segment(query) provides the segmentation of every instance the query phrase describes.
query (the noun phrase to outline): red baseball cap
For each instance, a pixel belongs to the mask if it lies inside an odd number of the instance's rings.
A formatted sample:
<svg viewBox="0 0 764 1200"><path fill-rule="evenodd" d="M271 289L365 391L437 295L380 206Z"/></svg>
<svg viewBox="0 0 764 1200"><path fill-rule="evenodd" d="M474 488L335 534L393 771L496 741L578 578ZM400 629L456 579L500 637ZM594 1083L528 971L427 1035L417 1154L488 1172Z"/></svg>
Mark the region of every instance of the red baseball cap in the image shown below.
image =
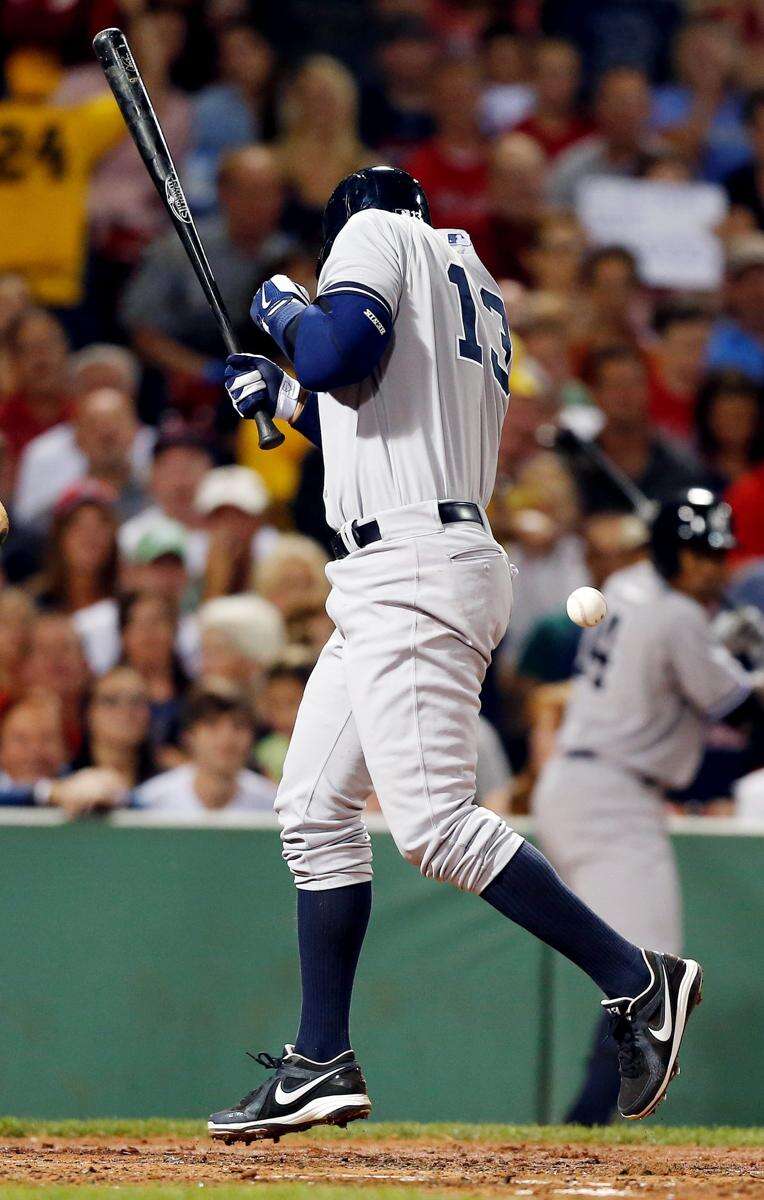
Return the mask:
<svg viewBox="0 0 764 1200"><path fill-rule="evenodd" d="M77 482L71 485L59 496L54 509L55 516L59 518L67 516L84 504L94 504L111 510L117 501L118 495L115 489L109 485L96 479L89 478Z"/></svg>

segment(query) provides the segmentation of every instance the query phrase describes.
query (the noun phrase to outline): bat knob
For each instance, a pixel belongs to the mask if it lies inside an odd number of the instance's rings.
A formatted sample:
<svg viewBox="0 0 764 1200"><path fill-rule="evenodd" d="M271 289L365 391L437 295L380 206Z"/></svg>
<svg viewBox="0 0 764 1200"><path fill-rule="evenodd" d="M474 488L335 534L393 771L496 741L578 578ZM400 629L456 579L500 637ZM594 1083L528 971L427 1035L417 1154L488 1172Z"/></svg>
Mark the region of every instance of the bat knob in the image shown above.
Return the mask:
<svg viewBox="0 0 764 1200"><path fill-rule="evenodd" d="M275 449L285 441L284 435L275 425L269 414L261 409L256 412L253 418L257 428L259 448L263 450Z"/></svg>

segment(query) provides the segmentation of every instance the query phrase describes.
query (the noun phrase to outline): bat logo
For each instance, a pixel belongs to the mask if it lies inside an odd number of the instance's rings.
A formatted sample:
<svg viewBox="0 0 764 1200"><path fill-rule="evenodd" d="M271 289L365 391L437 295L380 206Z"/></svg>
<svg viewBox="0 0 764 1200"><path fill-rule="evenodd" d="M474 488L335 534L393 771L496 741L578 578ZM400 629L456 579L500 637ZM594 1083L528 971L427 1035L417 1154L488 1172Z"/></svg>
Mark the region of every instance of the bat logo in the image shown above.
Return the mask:
<svg viewBox="0 0 764 1200"><path fill-rule="evenodd" d="M176 173L172 170L165 179L165 189L167 201L172 212L177 218L187 224L191 224L191 214Z"/></svg>
<svg viewBox="0 0 764 1200"><path fill-rule="evenodd" d="M129 48L126 42L123 41L116 44L116 50L122 66L130 82L133 83L139 79L137 68L133 59Z"/></svg>

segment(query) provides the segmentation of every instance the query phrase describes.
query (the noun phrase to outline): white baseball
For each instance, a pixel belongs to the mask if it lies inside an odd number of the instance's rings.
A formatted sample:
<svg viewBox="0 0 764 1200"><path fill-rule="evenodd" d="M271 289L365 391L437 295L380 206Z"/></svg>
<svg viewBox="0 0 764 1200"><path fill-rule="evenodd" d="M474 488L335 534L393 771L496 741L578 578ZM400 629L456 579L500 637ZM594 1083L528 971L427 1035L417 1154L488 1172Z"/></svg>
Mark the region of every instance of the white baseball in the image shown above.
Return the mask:
<svg viewBox="0 0 764 1200"><path fill-rule="evenodd" d="M584 586L574 590L568 598L566 607L569 618L577 625L583 627L594 627L602 621L607 612L607 603L601 592L591 586Z"/></svg>

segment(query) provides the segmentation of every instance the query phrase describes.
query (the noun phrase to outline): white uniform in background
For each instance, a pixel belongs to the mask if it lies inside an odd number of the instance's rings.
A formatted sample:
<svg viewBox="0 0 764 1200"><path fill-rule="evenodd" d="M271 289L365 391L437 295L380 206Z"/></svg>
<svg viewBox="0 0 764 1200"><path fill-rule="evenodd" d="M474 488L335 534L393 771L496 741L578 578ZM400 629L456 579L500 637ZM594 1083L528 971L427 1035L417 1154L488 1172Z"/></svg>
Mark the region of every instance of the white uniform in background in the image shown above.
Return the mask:
<svg viewBox="0 0 764 1200"><path fill-rule="evenodd" d="M425 874L479 893L506 864L523 840L496 815L475 805L479 694L488 661L508 625L512 596L511 569L503 549L493 538L483 511L494 485L500 434L508 402L509 339L500 291L462 231L436 231L412 217L373 210L355 214L339 233L319 279L319 296L349 290L383 299L394 327L393 339L374 374L361 384L319 396L327 517L351 552L326 568L332 589L326 608L337 626L308 683L287 757L277 800L285 856L300 888L324 889L371 879L371 850L363 819L363 799L373 787L399 850ZM439 500L472 501L481 507L482 522L443 524L438 511ZM376 518L383 538L360 550L350 534L350 524Z"/></svg>
<svg viewBox="0 0 764 1200"><path fill-rule="evenodd" d="M665 828L664 790L689 785L701 761L706 721L720 719L741 704L751 690L745 671L727 651L713 642L709 619L699 603L668 585L649 562L643 562L612 575L604 590L609 614L601 625L583 634L576 664L577 672L555 755L543 769L533 796L533 814L542 848L570 887L601 916L631 941L673 953L681 952L681 905L673 853Z"/></svg>

